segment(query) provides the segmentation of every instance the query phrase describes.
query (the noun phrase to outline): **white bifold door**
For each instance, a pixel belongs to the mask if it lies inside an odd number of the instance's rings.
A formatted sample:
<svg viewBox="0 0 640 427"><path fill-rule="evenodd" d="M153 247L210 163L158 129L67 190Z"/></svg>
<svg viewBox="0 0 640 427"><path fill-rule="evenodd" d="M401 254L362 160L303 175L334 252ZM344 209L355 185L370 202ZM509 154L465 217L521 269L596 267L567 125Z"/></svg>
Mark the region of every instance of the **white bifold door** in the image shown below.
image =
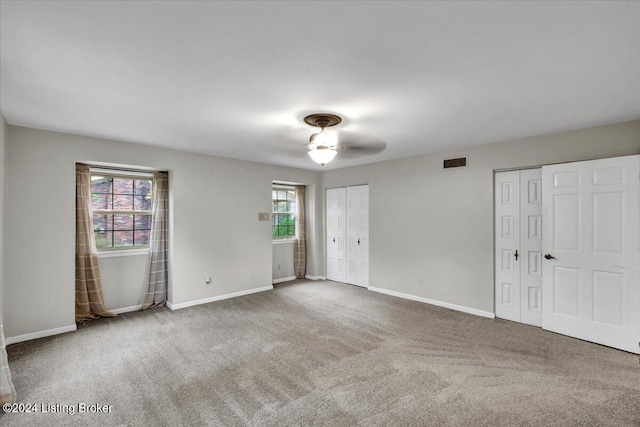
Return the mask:
<svg viewBox="0 0 640 427"><path fill-rule="evenodd" d="M640 155L572 163L542 167L543 227L543 281L542 285L543 305L542 325L544 329L636 353L640 351Z"/></svg>
<svg viewBox="0 0 640 427"><path fill-rule="evenodd" d="M327 279L336 281L366 287L368 286L369 236L369 189L367 185L342 188L327 189Z"/></svg>
<svg viewBox="0 0 640 427"><path fill-rule="evenodd" d="M495 174L495 245L496 249L495 260L496 283L495 288L495 308L497 317L536 326L542 326L542 200L541 169L530 169L529 170L502 172Z"/></svg>
<svg viewBox="0 0 640 427"><path fill-rule="evenodd" d="M328 238L327 247L327 279L340 282L346 282L347 278L346 247L346 208L347 188L327 189L327 234Z"/></svg>

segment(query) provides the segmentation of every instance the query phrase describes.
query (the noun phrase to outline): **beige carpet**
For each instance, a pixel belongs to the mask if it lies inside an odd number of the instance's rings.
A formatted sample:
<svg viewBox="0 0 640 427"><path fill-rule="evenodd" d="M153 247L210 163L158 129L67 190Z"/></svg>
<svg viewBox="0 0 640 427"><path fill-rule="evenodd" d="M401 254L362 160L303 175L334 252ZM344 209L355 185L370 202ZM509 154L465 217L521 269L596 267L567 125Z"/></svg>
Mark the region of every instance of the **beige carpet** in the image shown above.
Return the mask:
<svg viewBox="0 0 640 427"><path fill-rule="evenodd" d="M329 282L296 282L265 292L176 311L160 309L87 323L76 332L8 346L8 353L14 381L22 402L76 405L80 403L112 405L111 414L7 414L0 416L1 426L34 425L261 425L472 426L556 425L561 426L640 426L640 369L638 356L506 321L486 319L425 304L398 299L351 286Z"/></svg>

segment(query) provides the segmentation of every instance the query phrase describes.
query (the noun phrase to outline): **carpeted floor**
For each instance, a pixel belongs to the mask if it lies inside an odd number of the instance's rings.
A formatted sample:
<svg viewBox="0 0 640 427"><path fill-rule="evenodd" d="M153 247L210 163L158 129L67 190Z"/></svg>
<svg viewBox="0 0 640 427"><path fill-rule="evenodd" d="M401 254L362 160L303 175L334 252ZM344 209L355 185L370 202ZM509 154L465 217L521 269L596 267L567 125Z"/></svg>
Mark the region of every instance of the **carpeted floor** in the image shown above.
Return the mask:
<svg viewBox="0 0 640 427"><path fill-rule="evenodd" d="M21 402L74 405L81 403L112 405L110 414L27 413L1 415L2 426L35 425L261 425L484 426L556 425L563 426L640 426L640 368L638 356L511 322L488 319L384 295L342 284L304 281L277 286L275 290L175 311L160 309L90 322L76 332L8 346L10 366Z"/></svg>

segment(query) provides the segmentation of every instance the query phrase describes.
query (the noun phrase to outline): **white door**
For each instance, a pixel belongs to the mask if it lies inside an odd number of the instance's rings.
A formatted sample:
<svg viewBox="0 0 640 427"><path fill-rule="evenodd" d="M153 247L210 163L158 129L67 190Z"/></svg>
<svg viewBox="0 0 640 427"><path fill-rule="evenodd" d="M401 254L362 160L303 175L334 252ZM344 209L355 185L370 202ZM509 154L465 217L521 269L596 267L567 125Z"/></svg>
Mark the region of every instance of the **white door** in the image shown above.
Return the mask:
<svg viewBox="0 0 640 427"><path fill-rule="evenodd" d="M541 169L531 169L519 171L503 172L495 174L495 225L496 237L495 269L496 275L495 296L496 317L529 324L541 327L541 238L542 234L541 223Z"/></svg>
<svg viewBox="0 0 640 427"><path fill-rule="evenodd" d="M542 294L541 290L542 282L542 188L541 178L542 172L540 168L520 171L520 262L520 284L521 322L539 327L542 326Z"/></svg>
<svg viewBox="0 0 640 427"><path fill-rule="evenodd" d="M495 176L495 229L496 233L495 242L495 265L496 282L495 297L496 317L519 322L521 318L520 289L520 264L516 257L516 251L519 251L520 239L520 193L519 171L498 173Z"/></svg>
<svg viewBox="0 0 640 427"><path fill-rule="evenodd" d="M347 188L327 189L327 279L346 283L347 280L346 249L346 202Z"/></svg>
<svg viewBox="0 0 640 427"><path fill-rule="evenodd" d="M543 253L543 328L549 330L639 354L640 330L640 155L573 163L543 167Z"/></svg>
<svg viewBox="0 0 640 427"><path fill-rule="evenodd" d="M347 187L347 283L364 287L368 287L369 233L368 225L369 215L369 188L367 184L362 186Z"/></svg>

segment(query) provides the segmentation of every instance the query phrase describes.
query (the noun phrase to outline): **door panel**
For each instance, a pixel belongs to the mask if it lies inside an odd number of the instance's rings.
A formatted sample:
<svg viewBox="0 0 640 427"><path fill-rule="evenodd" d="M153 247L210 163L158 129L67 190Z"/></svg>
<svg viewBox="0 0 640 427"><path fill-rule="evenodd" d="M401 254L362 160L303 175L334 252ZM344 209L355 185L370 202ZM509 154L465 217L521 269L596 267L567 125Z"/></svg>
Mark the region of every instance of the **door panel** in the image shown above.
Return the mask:
<svg viewBox="0 0 640 427"><path fill-rule="evenodd" d="M541 183L542 175L541 169L520 170L520 216L521 220L520 243L521 262L520 271L520 298L521 322L536 326L542 326L541 293L542 227L542 187Z"/></svg>
<svg viewBox="0 0 640 427"><path fill-rule="evenodd" d="M346 230L345 226L346 206L346 188L327 189L327 279L342 282L346 282L347 275L346 266Z"/></svg>
<svg viewBox="0 0 640 427"><path fill-rule="evenodd" d="M495 226L497 231L496 240L496 283L495 308L497 317L518 322L521 320L520 287L520 262L516 261L515 255L517 250L519 251L519 238L520 228L519 224L520 212L520 175L518 171L499 173L495 175Z"/></svg>
<svg viewBox="0 0 640 427"><path fill-rule="evenodd" d="M518 171L496 173L495 197L496 229L496 317L529 324L541 327L541 267L542 255L541 251L542 229L541 203L542 199L541 169L533 169Z"/></svg>
<svg viewBox="0 0 640 427"><path fill-rule="evenodd" d="M349 220L349 225L347 229L347 234L349 241L349 248L347 257L349 261L349 269L347 277L347 283L365 287L368 287L368 267L369 257L368 248L369 242L368 235L369 231L368 224L369 212L368 185L347 187L347 213Z"/></svg>
<svg viewBox="0 0 640 427"><path fill-rule="evenodd" d="M543 253L553 256L543 260L543 315L542 324L545 329L639 354L640 327L640 155L543 167Z"/></svg>
<svg viewBox="0 0 640 427"><path fill-rule="evenodd" d="M327 279L361 286L368 287L369 238L369 208L368 185L343 188L327 189Z"/></svg>

